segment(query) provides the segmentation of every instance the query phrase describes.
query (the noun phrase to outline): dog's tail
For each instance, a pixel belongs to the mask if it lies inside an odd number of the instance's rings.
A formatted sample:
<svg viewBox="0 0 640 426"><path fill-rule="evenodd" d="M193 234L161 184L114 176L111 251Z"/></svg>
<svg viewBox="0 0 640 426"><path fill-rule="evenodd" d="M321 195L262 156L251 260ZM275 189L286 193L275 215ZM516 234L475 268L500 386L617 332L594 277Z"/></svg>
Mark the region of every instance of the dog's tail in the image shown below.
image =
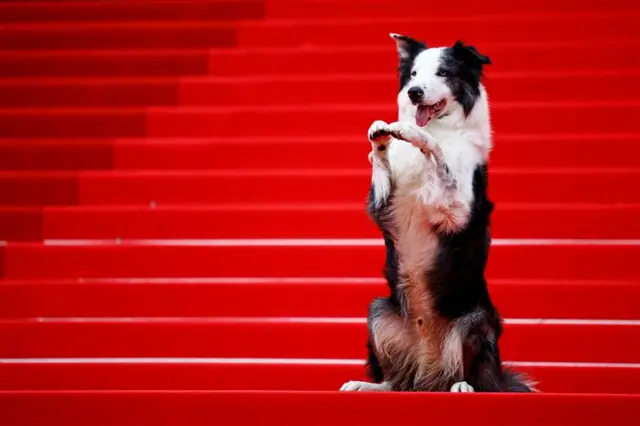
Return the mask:
<svg viewBox="0 0 640 426"><path fill-rule="evenodd" d="M504 372L505 382L505 387L507 392L540 392L536 387L538 383L526 375L525 374L513 371L512 369L507 367Z"/></svg>

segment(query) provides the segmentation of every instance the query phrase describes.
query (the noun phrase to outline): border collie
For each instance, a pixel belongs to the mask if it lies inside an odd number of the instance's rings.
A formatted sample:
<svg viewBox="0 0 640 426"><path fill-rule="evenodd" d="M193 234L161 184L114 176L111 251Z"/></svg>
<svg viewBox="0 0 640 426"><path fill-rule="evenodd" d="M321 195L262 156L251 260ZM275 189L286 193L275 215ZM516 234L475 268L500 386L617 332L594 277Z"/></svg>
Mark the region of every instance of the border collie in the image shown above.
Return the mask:
<svg viewBox="0 0 640 426"><path fill-rule="evenodd" d="M451 47L432 47L403 35L391 34L396 43L399 57L398 121L390 124L376 120L370 127L368 135L372 148L369 159L372 164L372 177L367 212L383 233L386 249L385 275L391 296L374 300L369 307L368 372L374 382L349 381L342 386L341 391L379 391L528 392L533 390L524 378L503 368L497 343L502 331L501 318L490 298L484 274L491 240L489 219L494 205L487 196L487 163L492 144L488 99L481 81L484 67L492 62L473 47L458 41Z"/></svg>

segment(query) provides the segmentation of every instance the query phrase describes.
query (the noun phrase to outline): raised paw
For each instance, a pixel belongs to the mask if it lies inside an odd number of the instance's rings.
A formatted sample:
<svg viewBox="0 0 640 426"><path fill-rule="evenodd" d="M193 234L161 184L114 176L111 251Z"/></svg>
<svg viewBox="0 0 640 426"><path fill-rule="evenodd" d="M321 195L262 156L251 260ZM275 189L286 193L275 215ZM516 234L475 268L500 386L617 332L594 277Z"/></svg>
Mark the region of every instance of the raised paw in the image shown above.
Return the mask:
<svg viewBox="0 0 640 426"><path fill-rule="evenodd" d="M467 393L474 392L474 388L466 382L462 381L464 382L459 382L454 384L451 388L450 392L463 392Z"/></svg>
<svg viewBox="0 0 640 426"><path fill-rule="evenodd" d="M372 383L360 381L349 381L342 385L339 391L374 391L372 392L379 391L385 391L389 389L383 384Z"/></svg>
<svg viewBox="0 0 640 426"><path fill-rule="evenodd" d="M373 144L380 145L385 145L389 141L390 137L389 125L385 121L378 120L372 123L368 131L368 138Z"/></svg>

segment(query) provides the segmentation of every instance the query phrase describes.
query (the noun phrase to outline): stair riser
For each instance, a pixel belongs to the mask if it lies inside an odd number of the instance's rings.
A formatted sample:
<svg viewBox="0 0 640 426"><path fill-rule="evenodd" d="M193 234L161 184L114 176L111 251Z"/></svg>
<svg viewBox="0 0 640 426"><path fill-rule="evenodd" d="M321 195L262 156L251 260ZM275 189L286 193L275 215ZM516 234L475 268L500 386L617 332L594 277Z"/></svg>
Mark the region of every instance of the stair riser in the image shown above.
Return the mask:
<svg viewBox="0 0 640 426"><path fill-rule="evenodd" d="M119 390L242 390L247 389L271 391L277 390L292 391L335 391L344 383L350 380L369 380L362 365L295 365L261 364L257 365L235 364L100 364L10 364L0 364L0 390L94 390L98 389ZM528 374L539 382L538 389L542 392L565 393L582 393L638 394L638 389L633 384L640 380L640 369L635 368L573 367L517 367L516 371Z"/></svg>
<svg viewBox="0 0 640 426"><path fill-rule="evenodd" d="M369 305L374 298L388 295L388 290L381 277L377 283L355 283L338 279L324 283L300 281L292 284L270 280L246 282L209 283L205 280L185 282L166 280L160 283L128 283L106 280L88 283L58 282L8 282L0 285L0 298L5 302L0 309L0 317L242 317L366 317ZM640 283L602 281L532 282L516 281L490 281L489 290L494 303L502 315L509 318L630 319L637 317L637 301L640 296ZM229 304L230 300L243 300L242 304Z"/></svg>
<svg viewBox="0 0 640 426"><path fill-rule="evenodd" d="M491 16L482 19L478 18L417 19L409 20L383 18L377 21L335 20L302 22L290 21L284 24L273 21L236 24L195 21L181 24L109 23L100 26L84 25L57 25L51 26L19 25L0 28L0 49L76 49L109 48L190 48L221 46L260 46L264 47L317 45L326 46L344 46L345 39L370 45L377 45L390 42L388 34L401 28L401 32L420 39L427 38L430 45L449 45L459 38L480 45L493 42L553 41L591 41L598 42L610 40L631 41L635 38L638 12L617 10L612 13L578 13L555 16L551 14Z"/></svg>
<svg viewBox="0 0 640 426"><path fill-rule="evenodd" d="M0 107L95 106L199 105L203 106L282 105L297 105L335 103L383 103L395 100L397 89L397 80L390 72L388 77L349 76L332 79L325 77L287 80L239 81L199 81L187 79L180 81L128 81L64 82L58 83L30 81L0 81ZM640 74L619 72L612 73L557 76L551 75L541 75L519 78L488 75L487 89L492 101L623 101L632 101L640 98L640 84L636 84Z"/></svg>
<svg viewBox="0 0 640 426"><path fill-rule="evenodd" d="M4 278L11 279L87 278L96 277L235 277L239 276L254 277L370 277L379 278L384 264L385 253L382 246L330 247L300 247L295 246L275 247L217 246L213 247L175 246L137 246L104 244L96 246L45 246L37 245L4 247ZM639 267L635 260L640 253L640 246L496 246L492 247L487 273L489 279L638 279Z"/></svg>
<svg viewBox="0 0 640 426"><path fill-rule="evenodd" d="M392 121L397 117L396 107L391 103L379 105L370 104L349 106L345 105L269 108L259 108L254 110L220 109L152 109L145 113L143 109L125 110L0 110L0 125L5 136L10 138L67 137L172 137L177 138L200 137L287 137L334 136L348 134L364 134L372 122L377 119ZM637 131L635 119L640 113L640 104L619 102L601 103L514 104L497 102L492 104L492 123L495 133L546 134L604 133L609 132L632 133ZM288 117L284 126L282 116Z"/></svg>
<svg viewBox="0 0 640 426"><path fill-rule="evenodd" d="M321 138L209 139L188 140L118 139L53 140L0 140L0 169L5 170L218 170L245 168L274 170L303 168L308 169L340 169L356 167L367 167L370 148L365 134ZM490 157L491 167L528 168L640 168L640 132L637 136L608 134L539 137L513 136L498 134L494 139L494 148Z"/></svg>
<svg viewBox="0 0 640 426"><path fill-rule="evenodd" d="M162 1L140 2L133 1L121 2L81 2L77 1L53 2L41 4L36 7L25 2L0 4L0 22L14 23L19 22L93 22L116 21L132 21L147 22L153 20L163 21L198 20L214 20L219 21L245 19L259 19L265 16L265 2L261 0L225 0L220 1Z"/></svg>
<svg viewBox="0 0 640 426"><path fill-rule="evenodd" d="M217 20L262 18L266 9L269 18L287 18L291 19L312 18L332 18L336 16L383 17L415 18L415 8L423 5L418 1L412 0L392 1L387 0L342 2L330 1L282 1L278 0L206 1L179 1L85 2L75 1L41 3L38 7L32 7L26 2L16 2L0 5L0 21L11 22L93 21L97 22L119 20L135 21L194 20L206 19ZM505 5L499 1L493 0L480 4L471 3L463 8L445 3L429 5L430 14L460 15L467 16L479 13L512 13L531 12L538 13L541 9L552 7L555 11L575 12L575 4L570 1L559 2L548 0L542 2L538 0L534 5L524 1L515 1ZM591 0L580 3L580 11L613 11L620 8L630 8L634 6L623 0L604 2L598 0Z"/></svg>
<svg viewBox="0 0 640 426"><path fill-rule="evenodd" d="M177 175L157 173L139 174L134 173L98 174L0 174L0 205L8 206L29 205L98 205L121 204L131 205L170 204L247 203L365 203L371 180L370 171L364 169L350 174L334 173L303 173L288 175L269 174L265 173L227 175L185 174ZM535 173L496 169L491 176L490 196L497 202L554 203L589 202L608 203L640 203L640 193L631 191L619 182L635 187L640 184L640 173L630 172L601 173L597 172Z"/></svg>
<svg viewBox="0 0 640 426"><path fill-rule="evenodd" d="M181 51L151 50L142 51L128 50L65 52L56 51L31 53L27 51L0 54L0 76L21 78L31 76L173 76L210 74L233 76L322 74L341 73L394 73L397 65L397 55L388 39L380 44L367 49L348 46L333 48L308 47L296 49L264 50L185 50ZM630 41L614 43L575 42L569 45L547 44L543 43L511 45L487 44L482 50L491 55L492 61L501 72L516 71L601 70L620 69L624 70L640 66L640 56L627 54L638 48L638 43ZM584 57L589 57L598 49L598 61L585 61Z"/></svg>
<svg viewBox="0 0 640 426"><path fill-rule="evenodd" d="M362 359L366 358L367 324L317 324L303 323L235 322L221 323L180 321L173 323L161 323L114 321L86 322L82 321L60 322L31 321L27 322L0 322L0 337L15 344L0 348L0 356L7 358L40 357L171 357L268 358L349 358ZM604 362L637 363L640 359L636 345L640 335L640 326L564 325L526 325L506 324L500 342L501 358L512 361L586 362ZM91 335L91 345L77 345Z"/></svg>
<svg viewBox="0 0 640 426"><path fill-rule="evenodd" d="M78 208L78 210L47 208L43 211L37 208L13 209L0 210L0 240L83 239L128 239L277 238L379 238L380 232L365 214L364 203L335 208L279 209L258 208L252 209L222 208L214 210L191 208L104 208ZM497 238L640 239L640 224L637 219L640 212L639 206L611 207L532 206L514 207L499 203L492 217L492 236Z"/></svg>

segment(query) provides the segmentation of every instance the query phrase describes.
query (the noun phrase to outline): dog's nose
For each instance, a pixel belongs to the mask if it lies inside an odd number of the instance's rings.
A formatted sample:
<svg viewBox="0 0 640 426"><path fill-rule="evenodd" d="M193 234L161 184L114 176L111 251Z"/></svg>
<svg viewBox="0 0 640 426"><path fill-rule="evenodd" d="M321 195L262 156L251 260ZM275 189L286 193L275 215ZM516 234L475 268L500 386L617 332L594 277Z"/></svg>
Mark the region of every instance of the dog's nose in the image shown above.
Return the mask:
<svg viewBox="0 0 640 426"><path fill-rule="evenodd" d="M411 101L415 103L421 101L424 95L424 91L419 87L415 86L408 89L408 95Z"/></svg>

